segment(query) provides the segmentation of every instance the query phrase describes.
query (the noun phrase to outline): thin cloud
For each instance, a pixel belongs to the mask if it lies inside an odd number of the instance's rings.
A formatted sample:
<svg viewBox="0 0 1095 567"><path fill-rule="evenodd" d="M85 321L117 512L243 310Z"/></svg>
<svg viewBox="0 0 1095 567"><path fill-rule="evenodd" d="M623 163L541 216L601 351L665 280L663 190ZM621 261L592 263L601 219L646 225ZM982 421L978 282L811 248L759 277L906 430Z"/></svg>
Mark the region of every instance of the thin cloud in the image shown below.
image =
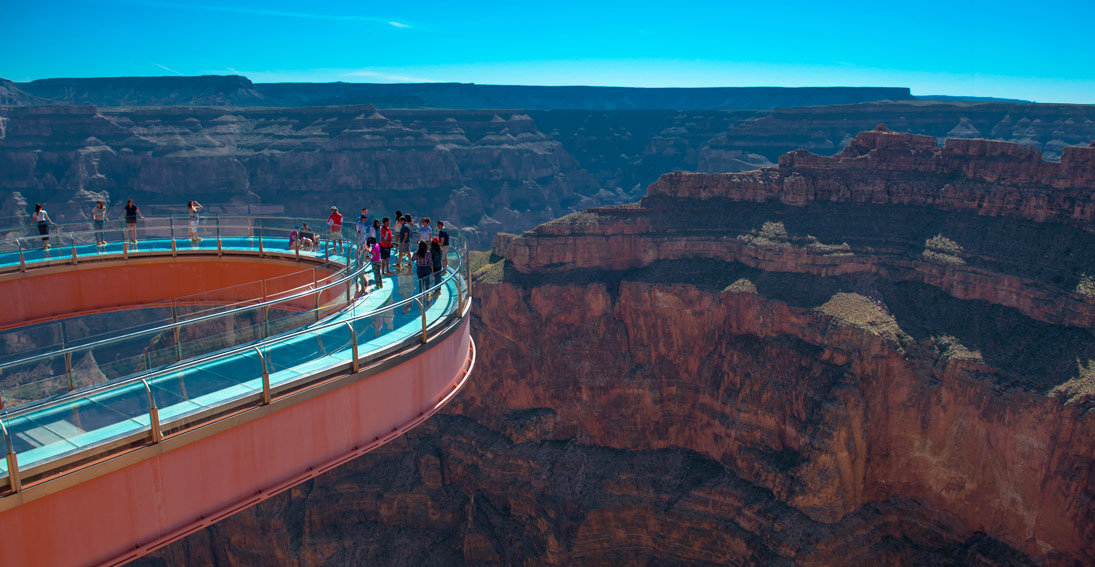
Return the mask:
<svg viewBox="0 0 1095 567"><path fill-rule="evenodd" d="M172 73L177 74L175 75L185 76L184 74L168 67L158 63L153 63L154 65Z"/></svg>
<svg viewBox="0 0 1095 567"><path fill-rule="evenodd" d="M180 4L164 2L153 0L135 0L134 4L154 7L191 9L240 14L256 15L315 20L385 24L400 28L412 28L408 24L379 17L319 13L261 9L230 6L195 4Z"/></svg>
<svg viewBox="0 0 1095 567"><path fill-rule="evenodd" d="M438 82L437 80L403 75L385 73L369 70L357 70L344 73L340 76L347 77L367 78L378 79L384 81L421 83Z"/></svg>

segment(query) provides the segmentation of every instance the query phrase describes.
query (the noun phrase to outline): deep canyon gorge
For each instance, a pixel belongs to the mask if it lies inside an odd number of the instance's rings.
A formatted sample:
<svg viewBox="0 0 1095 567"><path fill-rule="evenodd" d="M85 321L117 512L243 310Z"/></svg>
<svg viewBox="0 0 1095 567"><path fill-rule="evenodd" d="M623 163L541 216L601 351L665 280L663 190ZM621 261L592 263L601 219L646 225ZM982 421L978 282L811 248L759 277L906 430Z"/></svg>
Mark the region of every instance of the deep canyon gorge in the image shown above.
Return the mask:
<svg viewBox="0 0 1095 567"><path fill-rule="evenodd" d="M242 77L73 79L0 84L0 215L25 225L32 203L43 201L58 221L84 220L95 198L115 208L132 197L150 212L179 210L186 200L294 216L316 216L335 202L348 211L367 204L375 217L400 209L442 218L468 236L473 248L473 328L480 357L469 385L442 413L388 445L143 557L134 565L527 565L818 565L1079 566L1095 565L1095 106L1002 101L917 99L904 89L613 90L456 85L254 84Z"/></svg>
<svg viewBox="0 0 1095 567"><path fill-rule="evenodd" d="M476 254L474 335L481 351L475 379L445 413L392 444L155 553L138 564L761 565L1087 565L1095 555L1095 255L1095 148L1066 148L1059 162L1048 162L1025 146L984 140L937 140L880 128L857 135L832 158L795 150L771 168L728 174L674 173L663 175L637 203L592 209L549 222L518 236L498 236L493 250Z"/></svg>

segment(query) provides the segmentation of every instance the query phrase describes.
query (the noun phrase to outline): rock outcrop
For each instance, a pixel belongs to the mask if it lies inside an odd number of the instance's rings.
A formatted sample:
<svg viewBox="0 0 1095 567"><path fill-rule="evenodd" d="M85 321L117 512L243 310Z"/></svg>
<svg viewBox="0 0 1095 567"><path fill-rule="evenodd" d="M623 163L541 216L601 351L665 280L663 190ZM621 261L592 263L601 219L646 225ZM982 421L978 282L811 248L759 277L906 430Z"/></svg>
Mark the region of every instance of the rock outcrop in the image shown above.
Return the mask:
<svg viewBox="0 0 1095 567"><path fill-rule="evenodd" d="M725 175L675 174L664 176L640 203L569 215L518 236L501 238L494 251L476 256L474 332L480 350L475 379L444 414L396 443L144 559L145 565L189 563L571 565L1088 565L1095 557L1095 251L1095 224L1088 203L1095 190L1089 168L1092 149L1069 150L1058 164L1045 162L1021 146L979 141L950 141L939 149L933 139L881 130L862 134L831 159L796 151L768 170Z"/></svg>

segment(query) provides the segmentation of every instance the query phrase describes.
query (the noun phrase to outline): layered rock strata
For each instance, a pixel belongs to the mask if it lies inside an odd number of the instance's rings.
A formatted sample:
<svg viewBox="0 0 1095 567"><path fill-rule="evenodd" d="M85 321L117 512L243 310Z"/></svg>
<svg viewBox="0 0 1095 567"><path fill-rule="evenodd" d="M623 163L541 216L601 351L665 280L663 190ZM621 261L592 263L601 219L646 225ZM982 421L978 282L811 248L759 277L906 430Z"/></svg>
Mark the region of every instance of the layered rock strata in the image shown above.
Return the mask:
<svg viewBox="0 0 1095 567"><path fill-rule="evenodd" d="M787 155L776 168L740 174L664 176L637 205L589 210L498 241L494 252L476 257L474 331L480 354L475 379L442 417L381 450L146 558L146 565L194 563L544 565L1088 565L1095 559L1095 233L1088 203L1095 189L1087 170L1094 149L1069 152L1058 165L1041 162L1020 147L983 142L950 142L942 148L915 136L881 131L861 134L838 156ZM255 533L277 534L273 548Z"/></svg>
<svg viewBox="0 0 1095 567"><path fill-rule="evenodd" d="M1095 139L1095 106L998 103L898 103L894 102L758 111L434 110L377 110L370 105L302 108L165 107L98 109L90 106L0 107L0 217L13 217L4 227L29 217L29 206L42 201L56 221L85 220L94 201L103 199L116 219L125 200L133 197L146 211L182 213L186 200L265 207L267 214L317 215L335 203L349 211L363 204L389 215L397 209L438 216L472 236L474 247L486 249L497 231L521 231L573 211L636 201L662 173L674 171L739 172L773 165L784 151L797 147L828 154L846 145L860 129L891 118L913 132L931 136L985 136L1023 144L1056 161L1068 148ZM238 88L232 81L214 81L207 85L210 94ZM148 95L170 93L170 81L158 86L152 81ZM8 102L31 100L13 91L8 84Z"/></svg>

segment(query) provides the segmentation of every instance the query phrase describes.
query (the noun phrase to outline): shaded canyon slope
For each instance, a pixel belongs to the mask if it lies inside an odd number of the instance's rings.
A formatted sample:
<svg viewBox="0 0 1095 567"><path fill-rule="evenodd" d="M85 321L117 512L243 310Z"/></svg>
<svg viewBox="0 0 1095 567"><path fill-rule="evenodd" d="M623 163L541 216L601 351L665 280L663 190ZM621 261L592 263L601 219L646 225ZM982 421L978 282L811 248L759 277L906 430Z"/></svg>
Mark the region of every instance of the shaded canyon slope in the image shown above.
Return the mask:
<svg viewBox="0 0 1095 567"><path fill-rule="evenodd" d="M495 250L476 257L474 331L480 354L473 381L443 414L390 445L155 553L138 564L420 565L1090 565L1095 559L1095 174L1095 148L1067 148L1057 164L1022 146L982 140L947 140L879 130L861 133L832 158L793 151L775 167L737 174L667 173L639 203L573 214L495 243Z"/></svg>

